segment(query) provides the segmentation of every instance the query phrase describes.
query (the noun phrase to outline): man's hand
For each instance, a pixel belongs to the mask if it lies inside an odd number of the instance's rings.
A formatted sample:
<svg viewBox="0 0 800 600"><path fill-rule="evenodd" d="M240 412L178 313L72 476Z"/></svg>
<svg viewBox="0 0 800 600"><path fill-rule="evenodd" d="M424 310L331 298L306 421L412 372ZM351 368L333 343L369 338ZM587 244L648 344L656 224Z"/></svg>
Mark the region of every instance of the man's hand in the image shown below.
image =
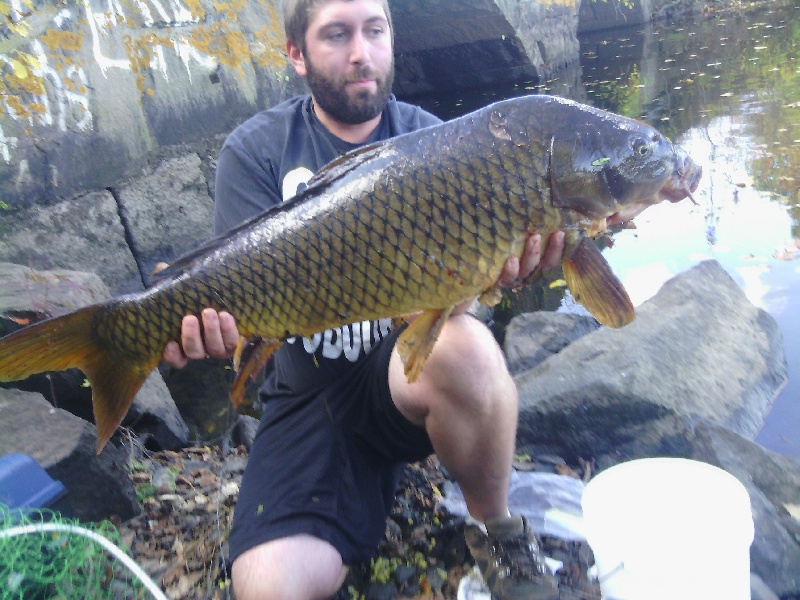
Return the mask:
<svg viewBox="0 0 800 600"><path fill-rule="evenodd" d="M541 237L538 233L530 235L526 241L521 257L511 256L506 262L498 282L501 287L518 287L539 265L544 270L557 267L561 263L564 246L564 233L559 230L550 235L544 255L541 255Z"/></svg>
<svg viewBox="0 0 800 600"><path fill-rule="evenodd" d="M555 231L549 238L544 256L541 255L541 234L531 234L527 239L521 257L511 256L505 262L498 284L505 288L514 288L519 286L539 265L545 270L557 267L561 263L564 247L564 235L562 231ZM450 316L456 316L467 312L472 304L474 297L455 306Z"/></svg>
<svg viewBox="0 0 800 600"><path fill-rule="evenodd" d="M234 317L229 313L207 308L202 311L202 332L198 318L193 315L188 315L183 318L181 330L181 345L171 340L165 348L163 356L165 362L175 368L184 368L191 359L197 360L209 357L221 359L232 358L240 337Z"/></svg>

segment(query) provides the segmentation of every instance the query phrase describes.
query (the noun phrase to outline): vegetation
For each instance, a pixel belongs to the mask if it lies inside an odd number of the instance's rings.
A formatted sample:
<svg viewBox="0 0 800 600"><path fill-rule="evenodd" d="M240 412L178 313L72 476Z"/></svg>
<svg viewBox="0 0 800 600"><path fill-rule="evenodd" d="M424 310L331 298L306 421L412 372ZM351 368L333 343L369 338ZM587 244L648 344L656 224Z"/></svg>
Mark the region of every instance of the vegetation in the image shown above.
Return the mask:
<svg viewBox="0 0 800 600"><path fill-rule="evenodd" d="M114 525L107 521L92 525L80 524L75 520L62 518L59 514L46 509L25 513L0 505L0 573L0 584L4 598L14 599L45 598L143 598L150 597L138 579L130 577L116 558L90 537L76 534L77 530L86 531L99 536L118 547L121 542L119 533ZM64 526L64 531L39 530L39 526Z"/></svg>

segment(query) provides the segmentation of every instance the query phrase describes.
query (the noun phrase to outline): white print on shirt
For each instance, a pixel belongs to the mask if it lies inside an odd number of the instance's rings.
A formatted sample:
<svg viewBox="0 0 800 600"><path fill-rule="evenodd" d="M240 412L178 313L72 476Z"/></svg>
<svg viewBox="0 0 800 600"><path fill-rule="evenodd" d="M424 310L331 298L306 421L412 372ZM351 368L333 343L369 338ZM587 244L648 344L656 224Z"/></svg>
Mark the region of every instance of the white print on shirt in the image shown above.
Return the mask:
<svg viewBox="0 0 800 600"><path fill-rule="evenodd" d="M301 189L305 189L306 185L305 185L313 175L313 172L307 168L303 167L299 167L290 171L284 178L282 185L282 195L284 202L296 195Z"/></svg>
<svg viewBox="0 0 800 600"><path fill-rule="evenodd" d="M388 336L392 329L392 319L386 318L381 320L371 321L365 321L328 330L303 339L303 348L310 354L314 354L321 346L322 357L330 359L338 359L343 353L350 362L357 362L363 349L365 355L370 353L380 340ZM295 343L298 337L287 338L286 343Z"/></svg>
<svg viewBox="0 0 800 600"><path fill-rule="evenodd" d="M325 331L303 339L304 350L313 355L322 343L322 356L329 359L338 359L343 353L350 362L356 362L360 355L362 348L366 356L377 343L391 332L392 326L392 320L388 318L375 321L366 321L343 326ZM284 201L289 199L305 188L305 184L313 176L313 172L303 166L290 171L284 178L282 185L282 194ZM294 343L298 338L294 337L285 340L289 343Z"/></svg>

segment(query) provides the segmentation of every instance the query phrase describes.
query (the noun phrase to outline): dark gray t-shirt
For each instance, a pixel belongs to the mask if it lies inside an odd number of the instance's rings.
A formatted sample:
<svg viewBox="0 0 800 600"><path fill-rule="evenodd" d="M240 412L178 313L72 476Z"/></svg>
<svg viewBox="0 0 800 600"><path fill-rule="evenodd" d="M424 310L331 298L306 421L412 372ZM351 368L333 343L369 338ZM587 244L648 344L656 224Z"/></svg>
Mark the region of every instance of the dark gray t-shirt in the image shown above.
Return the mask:
<svg viewBox="0 0 800 600"><path fill-rule="evenodd" d="M311 176L332 160L352 149L440 123L438 118L415 106L399 102L392 96L383 112L380 123L370 138L362 144L350 144L327 131L311 110L311 97L307 95L290 99L255 115L234 130L227 139L219 155L215 185L215 233L220 235L246 220L290 198L303 189ZM357 323L318 333L308 338L290 338L267 365L267 377L261 392L268 396L300 393L325 385L346 373L355 363L378 345L391 329L391 320Z"/></svg>

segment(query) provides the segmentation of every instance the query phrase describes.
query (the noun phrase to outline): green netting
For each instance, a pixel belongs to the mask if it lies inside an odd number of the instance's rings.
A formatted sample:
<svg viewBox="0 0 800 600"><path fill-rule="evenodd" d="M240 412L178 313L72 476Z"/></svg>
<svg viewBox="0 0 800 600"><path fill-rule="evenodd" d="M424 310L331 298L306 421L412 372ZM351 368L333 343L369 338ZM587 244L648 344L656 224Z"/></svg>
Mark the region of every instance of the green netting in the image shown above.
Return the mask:
<svg viewBox="0 0 800 600"><path fill-rule="evenodd" d="M106 521L87 525L72 519L65 519L51 510L37 510L24 514L0 504L0 598L25 600L46 599L61 599L65 600L94 598L132 599L149 598L154 595L153 590L148 590L148 584L153 585L142 572L137 576L130 569L139 569L119 547L121 542L119 533L112 523ZM145 576L144 582L138 576Z"/></svg>

